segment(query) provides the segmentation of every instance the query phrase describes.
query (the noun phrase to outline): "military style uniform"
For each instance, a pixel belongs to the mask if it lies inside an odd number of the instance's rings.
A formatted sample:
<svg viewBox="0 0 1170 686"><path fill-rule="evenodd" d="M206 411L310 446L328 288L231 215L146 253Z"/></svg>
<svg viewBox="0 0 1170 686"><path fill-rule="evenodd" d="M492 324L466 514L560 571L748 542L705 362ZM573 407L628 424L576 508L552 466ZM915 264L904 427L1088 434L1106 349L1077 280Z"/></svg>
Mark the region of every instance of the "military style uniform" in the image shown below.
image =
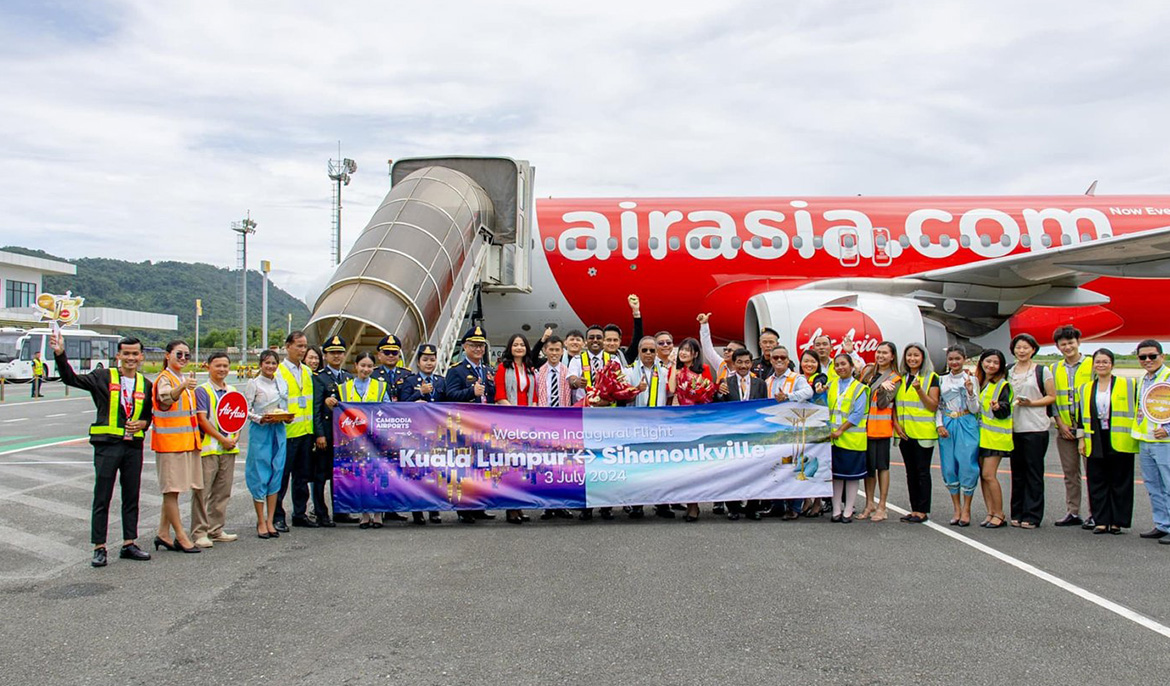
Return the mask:
<svg viewBox="0 0 1170 686"><path fill-rule="evenodd" d="M354 376L341 369L333 369L326 364L322 366L314 376L313 391L313 425L315 438L325 438L326 448L320 448L315 443L310 456L313 504L317 525L328 527L332 520L329 515L330 511L325 498L325 483L332 480L333 462L333 411L325 402L327 397L339 398L338 387ZM348 349L345 340L335 335L322 346L322 352L343 352Z"/></svg>
<svg viewBox="0 0 1170 686"><path fill-rule="evenodd" d="M445 388L447 400L451 402L477 402L483 404L494 404L495 390L494 375L485 364L475 365L466 359L448 369L445 379ZM482 343L487 346L486 331L477 324L467 331L461 343ZM472 523L477 519L491 519L495 518L483 511L464 510L459 513L459 520L464 523ZM474 386L477 381L485 386L483 396L475 396Z"/></svg>
<svg viewBox="0 0 1170 686"><path fill-rule="evenodd" d="M373 373L371 378L377 379L385 382L387 387L387 398L392 401L401 400L400 395L405 385L407 377L411 375L410 370L403 364L401 356L401 341L392 334L384 337L380 340L377 347L379 351L399 351L399 365L393 366L379 365Z"/></svg>

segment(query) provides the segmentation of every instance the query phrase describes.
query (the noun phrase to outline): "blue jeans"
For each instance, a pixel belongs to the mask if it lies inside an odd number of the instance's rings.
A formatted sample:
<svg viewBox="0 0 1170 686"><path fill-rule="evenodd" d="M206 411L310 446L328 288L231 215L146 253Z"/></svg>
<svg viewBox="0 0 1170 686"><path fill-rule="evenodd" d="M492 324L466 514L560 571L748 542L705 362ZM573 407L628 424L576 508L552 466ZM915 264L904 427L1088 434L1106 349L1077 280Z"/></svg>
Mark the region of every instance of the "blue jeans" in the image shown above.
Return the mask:
<svg viewBox="0 0 1170 686"><path fill-rule="evenodd" d="M943 416L943 426L949 434L947 438L939 437L939 449L941 469L944 482L950 493L972 496L980 478L980 471L977 457L979 442L979 422L976 415L968 414L955 418Z"/></svg>
<svg viewBox="0 0 1170 686"><path fill-rule="evenodd" d="M1155 529L1165 532L1170 532L1170 443L1158 443L1139 441L1139 455L1142 477L1149 495Z"/></svg>

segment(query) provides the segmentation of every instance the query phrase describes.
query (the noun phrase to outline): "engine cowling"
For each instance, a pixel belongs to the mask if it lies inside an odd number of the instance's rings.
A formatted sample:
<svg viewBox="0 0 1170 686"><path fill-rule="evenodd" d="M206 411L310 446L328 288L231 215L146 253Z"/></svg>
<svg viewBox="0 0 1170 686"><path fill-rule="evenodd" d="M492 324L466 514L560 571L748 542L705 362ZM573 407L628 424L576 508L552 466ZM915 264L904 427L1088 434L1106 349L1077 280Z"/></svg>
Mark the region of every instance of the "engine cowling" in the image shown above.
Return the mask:
<svg viewBox="0 0 1170 686"><path fill-rule="evenodd" d="M842 341L849 337L855 341L855 349L866 362L872 362L876 348L885 339L897 344L899 352L910 342L924 343L937 370L945 368L945 348L957 339L939 323L923 316L918 304L912 300L876 294L826 290L783 290L764 293L751 297L746 306L744 329L745 341L754 354L759 354L758 338L762 328L769 327L779 332L781 344L787 347L795 362L804 350L811 349L815 338L821 335L829 335L835 355L842 350Z"/></svg>

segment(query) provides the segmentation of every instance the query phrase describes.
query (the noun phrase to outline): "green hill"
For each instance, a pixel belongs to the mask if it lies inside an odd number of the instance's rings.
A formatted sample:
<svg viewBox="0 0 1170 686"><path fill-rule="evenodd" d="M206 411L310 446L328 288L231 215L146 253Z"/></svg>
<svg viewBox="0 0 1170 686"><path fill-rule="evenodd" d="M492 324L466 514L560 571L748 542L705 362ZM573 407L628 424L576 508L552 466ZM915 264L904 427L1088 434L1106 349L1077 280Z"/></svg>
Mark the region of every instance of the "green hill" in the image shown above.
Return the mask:
<svg viewBox="0 0 1170 686"><path fill-rule="evenodd" d="M1 249L6 251L72 263L77 266L77 276L44 276L43 285L44 291L59 294L69 290L84 297L86 306L119 308L178 315L179 324L178 336L190 340L194 339L195 299L202 298L203 315L200 321L200 341L205 350L237 345L239 336L238 272L207 264L165 261L137 263L105 258L84 258L69 260L37 250L9 246ZM304 303L269 282L269 342L283 341L288 324L288 314L292 313L292 326L300 329L307 321L311 312ZM259 346L262 276L258 271L249 270L248 277L249 344ZM140 331L135 333L149 345L160 345L175 336L174 332Z"/></svg>

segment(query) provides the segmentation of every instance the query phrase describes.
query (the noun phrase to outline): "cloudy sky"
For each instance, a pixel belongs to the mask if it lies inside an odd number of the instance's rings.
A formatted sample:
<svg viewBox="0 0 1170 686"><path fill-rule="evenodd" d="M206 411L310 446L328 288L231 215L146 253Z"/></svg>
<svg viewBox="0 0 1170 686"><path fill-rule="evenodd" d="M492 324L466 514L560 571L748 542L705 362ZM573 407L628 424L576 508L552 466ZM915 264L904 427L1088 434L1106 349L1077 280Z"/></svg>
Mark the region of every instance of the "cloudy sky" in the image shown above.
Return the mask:
<svg viewBox="0 0 1170 686"><path fill-rule="evenodd" d="M15 243L63 255L186 260L234 266L236 245L229 224L249 210L260 225L249 250L253 258L273 260L275 281L301 298L329 273L330 184L325 167L339 145L360 167L344 196L345 243L351 242L388 189L387 160L417 155L480 154L526 158L537 166L537 196L646 196L1079 193L1100 178L1099 193L1170 193L1170 91L1170 2L869 2L414 2L172 2L105 0L5 0L0 25L0 244Z"/></svg>

